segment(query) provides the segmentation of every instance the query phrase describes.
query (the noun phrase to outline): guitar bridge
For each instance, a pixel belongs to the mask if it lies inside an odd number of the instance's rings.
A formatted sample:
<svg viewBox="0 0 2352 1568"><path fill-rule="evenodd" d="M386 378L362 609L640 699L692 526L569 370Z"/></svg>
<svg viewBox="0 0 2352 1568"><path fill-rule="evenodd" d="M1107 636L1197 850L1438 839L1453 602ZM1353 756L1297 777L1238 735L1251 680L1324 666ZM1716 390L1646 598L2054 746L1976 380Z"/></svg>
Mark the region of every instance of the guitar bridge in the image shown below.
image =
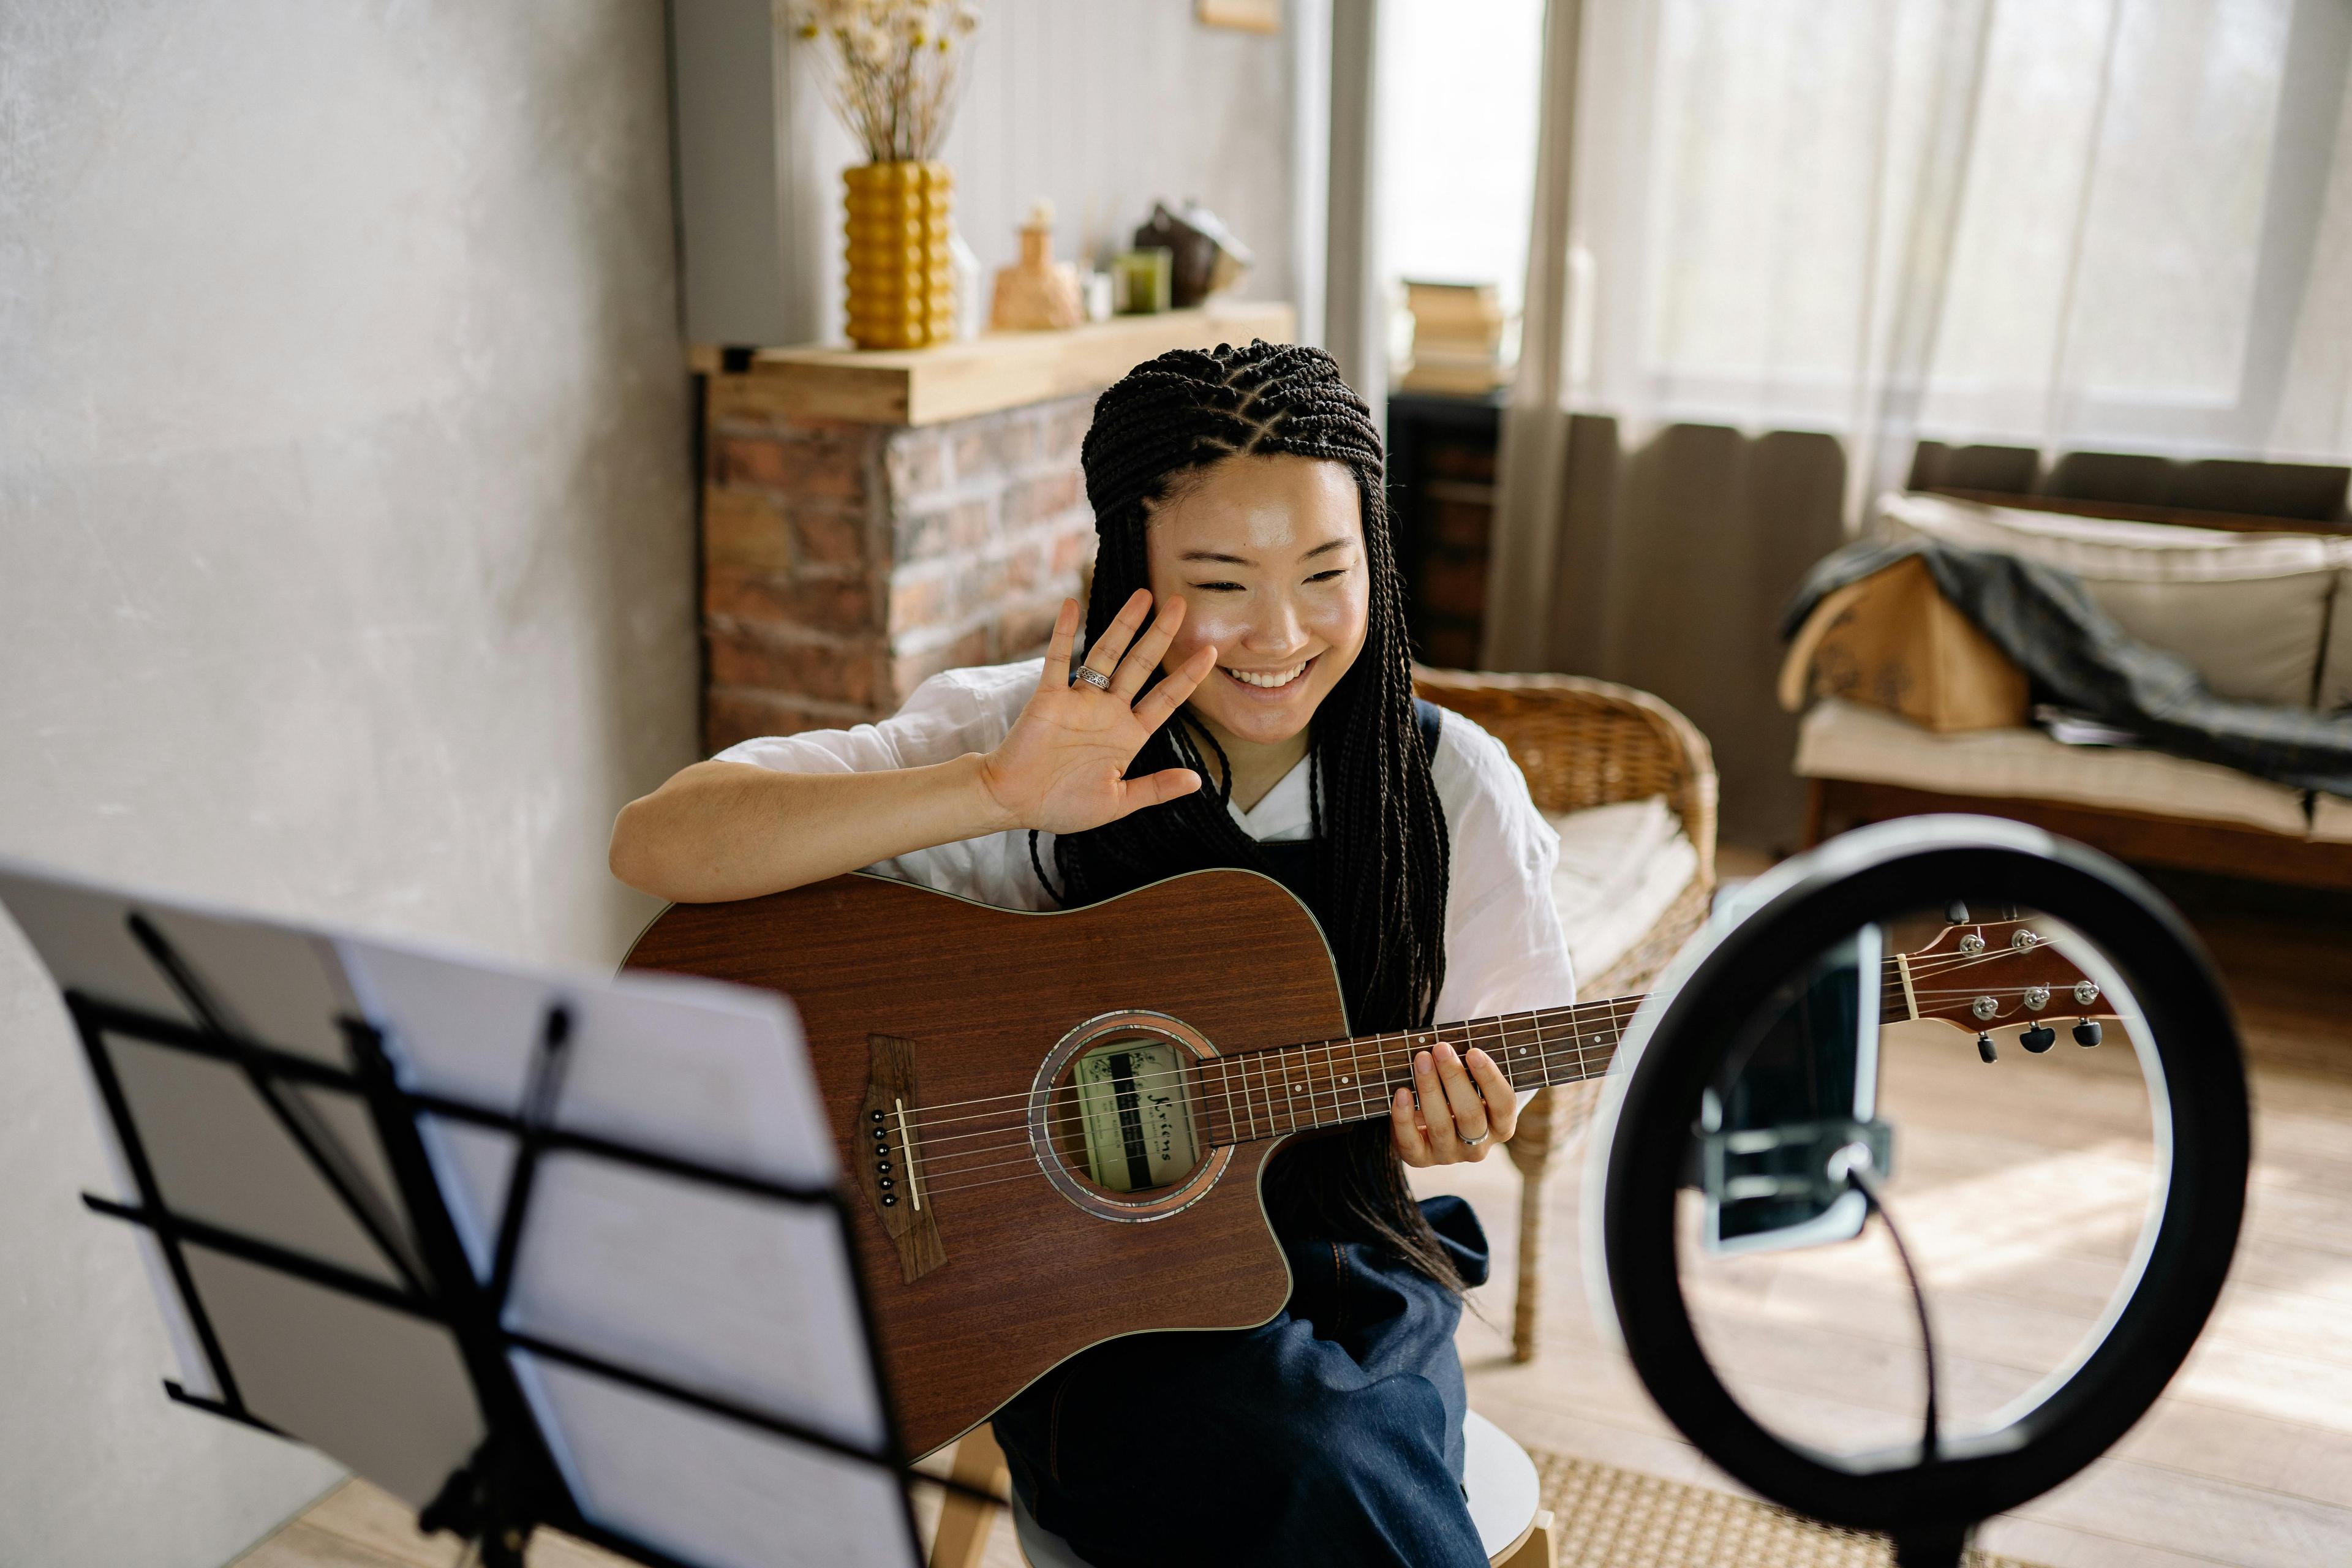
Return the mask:
<svg viewBox="0 0 2352 1568"><path fill-rule="evenodd" d="M850 1158L875 1213L898 1250L904 1282L910 1284L948 1261L926 1185L923 1152L915 1135L917 1099L914 1068L914 1041L876 1033L869 1036L869 1087L858 1118L857 1145Z"/></svg>

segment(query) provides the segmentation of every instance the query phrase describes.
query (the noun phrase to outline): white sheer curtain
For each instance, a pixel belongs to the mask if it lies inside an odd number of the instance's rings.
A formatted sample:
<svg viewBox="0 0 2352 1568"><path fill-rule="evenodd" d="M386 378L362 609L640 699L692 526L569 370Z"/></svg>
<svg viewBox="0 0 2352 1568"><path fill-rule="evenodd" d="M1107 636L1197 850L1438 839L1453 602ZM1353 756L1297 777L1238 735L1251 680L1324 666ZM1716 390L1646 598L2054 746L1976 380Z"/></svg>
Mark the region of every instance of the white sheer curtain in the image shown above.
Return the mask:
<svg viewBox="0 0 2352 1568"><path fill-rule="evenodd" d="M1869 496L1904 480L1916 440L2338 462L2352 457L2352 0L1551 0L1521 364L1506 425L1484 652L1493 668L1564 668L1643 685L1690 712L1717 748L1727 835L1759 843L1784 837L1799 798L1787 773L1793 730L1771 704L1775 610L1804 566L1858 522Z"/></svg>
<svg viewBox="0 0 2352 1568"><path fill-rule="evenodd" d="M2346 92L2352 8L2345 0L1614 0L1603 5L1554 0L1556 16L1581 14L1576 37L1548 48L1546 134L1530 254L1527 354L1510 437L1538 461L1507 458L1488 645L1496 663L1532 667L1554 643L1542 598L1576 542L1554 540L1570 479L1556 457L1569 410L1613 416L1629 447L1670 423L1828 432L1844 446L1848 521L1874 490L1902 480L1916 437L2042 447L2328 460L2352 455L2352 121Z"/></svg>

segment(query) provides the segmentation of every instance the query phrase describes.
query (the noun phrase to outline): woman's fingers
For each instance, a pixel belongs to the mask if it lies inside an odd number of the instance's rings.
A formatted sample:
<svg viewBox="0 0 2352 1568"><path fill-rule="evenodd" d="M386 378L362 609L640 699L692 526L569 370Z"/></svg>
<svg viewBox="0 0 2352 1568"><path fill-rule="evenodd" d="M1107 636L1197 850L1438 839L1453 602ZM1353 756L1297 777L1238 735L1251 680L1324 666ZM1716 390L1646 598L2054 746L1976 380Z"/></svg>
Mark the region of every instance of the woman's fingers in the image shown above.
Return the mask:
<svg viewBox="0 0 2352 1568"><path fill-rule="evenodd" d="M1181 596L1171 596L1160 604L1152 623L1118 662L1110 692L1130 702L1159 664L1182 622L1188 606Z"/></svg>
<svg viewBox="0 0 2352 1568"><path fill-rule="evenodd" d="M1107 677L1111 676L1149 612L1152 597L1147 589L1138 589L1124 605L1102 635L1087 651L1085 665Z"/></svg>
<svg viewBox="0 0 2352 1568"><path fill-rule="evenodd" d="M1517 1091L1499 1065L1482 1048L1473 1047L1464 1059L1479 1089L1486 1109L1488 1126L1495 1142L1508 1142L1515 1134L1518 1101Z"/></svg>
<svg viewBox="0 0 2352 1568"><path fill-rule="evenodd" d="M1465 1147L1437 1066L1430 1051L1417 1052L1412 1059L1414 1088L1427 1128L1427 1137L1436 1163L1452 1163L1476 1157L1475 1150Z"/></svg>
<svg viewBox="0 0 2352 1568"><path fill-rule="evenodd" d="M1192 694L1216 665L1217 648L1205 646L1134 705L1134 715L1148 731L1158 730Z"/></svg>
<svg viewBox="0 0 2352 1568"><path fill-rule="evenodd" d="M1434 1047L1435 1068L1455 1131L1468 1158L1483 1158L1486 1141L1494 1131L1485 1100L1453 1045L1441 1039Z"/></svg>
<svg viewBox="0 0 2352 1568"><path fill-rule="evenodd" d="M1040 690L1057 691L1070 685L1070 658L1080 613L1075 598L1066 598L1058 611L1041 675Z"/></svg>
<svg viewBox="0 0 2352 1568"><path fill-rule="evenodd" d="M1413 1095L1402 1086L1392 1097L1390 1109L1393 1142L1401 1159L1409 1166L1426 1167L1436 1163L1434 1153L1415 1113Z"/></svg>
<svg viewBox="0 0 2352 1568"><path fill-rule="evenodd" d="M1165 770L1124 783L1119 815L1123 816L1136 810L1174 800L1199 789L1202 782L1200 774L1190 769L1178 768Z"/></svg>

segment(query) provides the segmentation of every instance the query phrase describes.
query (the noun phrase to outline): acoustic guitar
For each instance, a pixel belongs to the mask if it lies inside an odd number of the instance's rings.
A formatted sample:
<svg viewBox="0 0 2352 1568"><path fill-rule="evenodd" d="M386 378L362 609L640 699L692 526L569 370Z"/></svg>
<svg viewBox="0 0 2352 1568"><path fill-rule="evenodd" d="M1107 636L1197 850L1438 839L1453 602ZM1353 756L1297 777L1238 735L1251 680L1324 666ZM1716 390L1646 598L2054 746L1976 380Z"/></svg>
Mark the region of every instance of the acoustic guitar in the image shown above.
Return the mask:
<svg viewBox="0 0 2352 1568"><path fill-rule="evenodd" d="M843 1163L865 1200L852 1203L861 1269L904 1438L916 1457L952 1442L1059 1362L1107 1338L1145 1331L1247 1329L1276 1314L1292 1287L1259 1194L1265 1165L1292 1136L1384 1116L1416 1053L1438 1041L1484 1047L1519 1089L1574 1082L1603 1073L1641 997L1621 997L1388 1034L1350 1037L1334 963L1315 917L1276 881L1243 870L1179 876L1087 908L1040 914L1005 910L862 873L740 903L671 906L639 937L626 965L712 977L783 992L797 1008ZM2055 1038L2042 1016L2095 1018L2096 987L2024 921L1950 926L1923 948L1885 960L1885 1021L1937 1017L1973 1032L2025 1022L2029 1050Z"/></svg>

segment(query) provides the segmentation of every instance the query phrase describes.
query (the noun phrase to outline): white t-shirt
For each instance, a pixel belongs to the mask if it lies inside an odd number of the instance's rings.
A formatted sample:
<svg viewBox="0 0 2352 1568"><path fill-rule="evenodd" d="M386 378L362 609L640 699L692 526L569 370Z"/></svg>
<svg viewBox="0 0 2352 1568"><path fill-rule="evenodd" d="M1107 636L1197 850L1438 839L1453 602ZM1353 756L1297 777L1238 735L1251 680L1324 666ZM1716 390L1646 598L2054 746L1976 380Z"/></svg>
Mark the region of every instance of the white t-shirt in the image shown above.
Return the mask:
<svg viewBox="0 0 2352 1568"><path fill-rule="evenodd" d="M1438 1023L1569 1004L1575 997L1570 959L1550 895L1559 839L1533 805L1523 776L1503 745L1470 720L1446 710L1431 770L1448 828L1451 863L1445 921L1446 973L1434 1010ZM947 671L922 683L896 715L877 724L745 741L720 752L716 759L794 773L868 772L935 764L994 747L1008 732L1041 678L1042 659ZM1056 907L1032 868L1028 832L1020 829L950 843L877 863L867 870L1003 908L1035 911ZM1309 763L1304 759L1249 810L1231 807L1235 821L1255 840L1276 842L1310 837ZM1053 835L1039 834L1037 858L1053 867Z"/></svg>

